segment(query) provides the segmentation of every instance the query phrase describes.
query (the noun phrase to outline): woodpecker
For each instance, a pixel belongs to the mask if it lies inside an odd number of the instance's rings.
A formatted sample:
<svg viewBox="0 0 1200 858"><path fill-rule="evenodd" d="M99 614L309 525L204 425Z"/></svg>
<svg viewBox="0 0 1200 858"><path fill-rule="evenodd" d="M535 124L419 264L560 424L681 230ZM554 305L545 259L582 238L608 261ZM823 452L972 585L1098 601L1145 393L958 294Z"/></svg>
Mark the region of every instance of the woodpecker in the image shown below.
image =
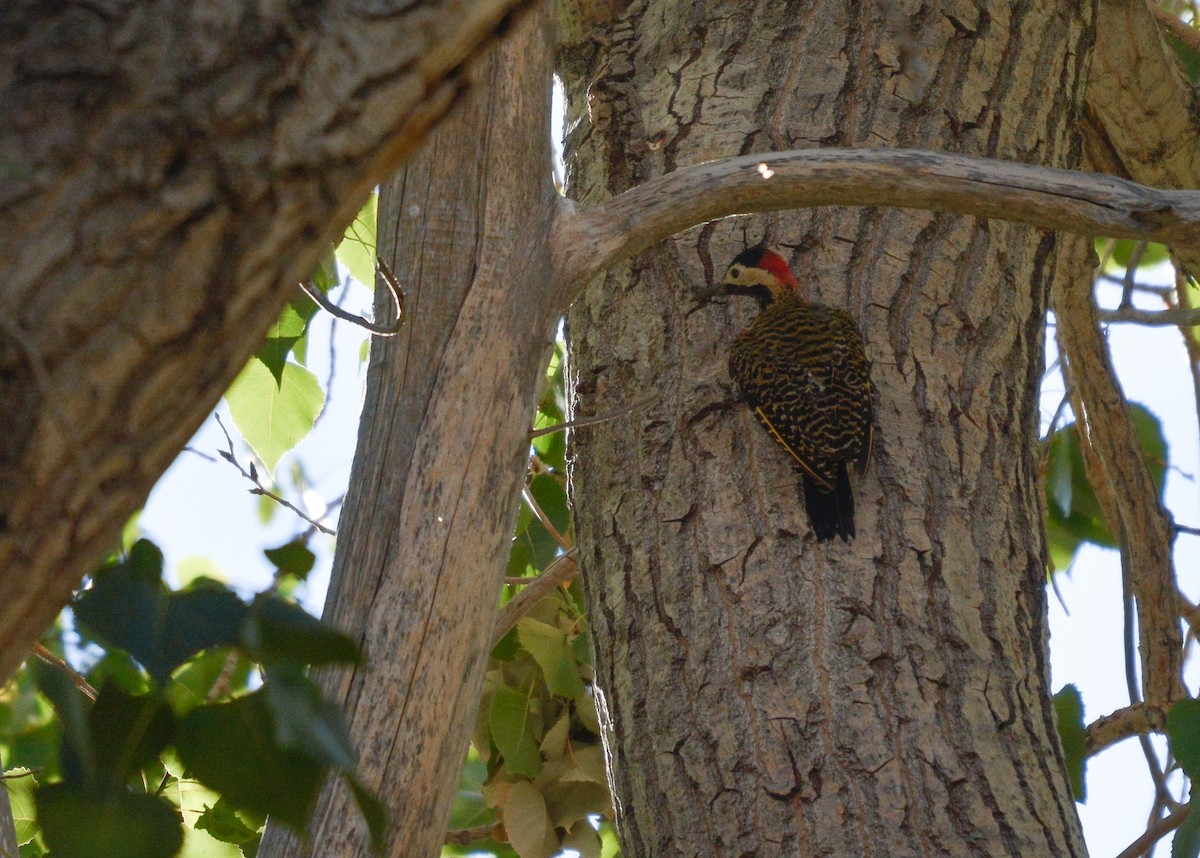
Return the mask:
<svg viewBox="0 0 1200 858"><path fill-rule="evenodd" d="M818 543L840 536L846 543L855 536L853 497L846 465L853 462L860 476L871 456L873 427L873 397L863 337L851 315L841 310L809 302L800 295L798 282L782 256L761 246L748 249L731 261L721 285L727 293L756 298L762 310L750 327L736 337L729 356L729 372L758 421L793 458L803 478L805 506Z"/></svg>

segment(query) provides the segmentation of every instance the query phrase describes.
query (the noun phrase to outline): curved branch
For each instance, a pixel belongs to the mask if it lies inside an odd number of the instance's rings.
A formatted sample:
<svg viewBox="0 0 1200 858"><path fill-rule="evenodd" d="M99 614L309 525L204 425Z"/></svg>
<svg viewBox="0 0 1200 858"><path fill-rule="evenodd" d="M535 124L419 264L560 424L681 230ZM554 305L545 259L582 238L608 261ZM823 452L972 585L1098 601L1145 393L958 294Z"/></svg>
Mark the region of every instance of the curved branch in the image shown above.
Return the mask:
<svg viewBox="0 0 1200 858"><path fill-rule="evenodd" d="M828 205L866 205L924 209L1021 222L1044 228L1083 234L1142 239L1177 245L1200 245L1200 191L1161 191L1109 176L1025 165L993 159L912 149L828 149L760 153L687 167L645 183L592 207L577 207L567 200L554 227L555 268L559 283L569 287L656 242L702 222L735 214Z"/></svg>
<svg viewBox="0 0 1200 858"><path fill-rule="evenodd" d="M1134 736L1162 732L1165 728L1165 716L1161 710L1149 707L1145 704L1134 704L1101 717L1088 725L1085 730L1085 755L1092 756L1123 740Z"/></svg>

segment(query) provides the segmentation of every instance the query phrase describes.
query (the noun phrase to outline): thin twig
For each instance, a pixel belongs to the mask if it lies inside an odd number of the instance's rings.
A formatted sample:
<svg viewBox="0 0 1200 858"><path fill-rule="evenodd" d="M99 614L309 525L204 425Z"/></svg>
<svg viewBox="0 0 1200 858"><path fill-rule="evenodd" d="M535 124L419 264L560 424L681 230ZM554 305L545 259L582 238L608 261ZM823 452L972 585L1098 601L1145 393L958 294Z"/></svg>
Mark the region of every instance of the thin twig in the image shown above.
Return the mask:
<svg viewBox="0 0 1200 858"><path fill-rule="evenodd" d="M1098 310L1099 321L1106 323L1133 323L1150 326L1175 326L1188 327L1200 325L1200 308L1175 308L1158 311L1151 311L1130 307L1120 307L1113 310Z"/></svg>
<svg viewBox="0 0 1200 858"><path fill-rule="evenodd" d="M85 677L77 671L63 659L53 653L40 643L35 643L33 651L39 658L55 667L65 674L77 688L91 700L96 701L98 693Z"/></svg>
<svg viewBox="0 0 1200 858"><path fill-rule="evenodd" d="M505 604L498 613L492 636L491 647L495 646L535 604L556 587L573 579L578 573L577 552L573 549L559 557L537 577L523 580L524 588Z"/></svg>
<svg viewBox="0 0 1200 858"><path fill-rule="evenodd" d="M1122 283L1122 295L1118 310L1132 309L1132 294L1134 290L1136 272L1148 247L1148 241L1137 241L1128 261Z"/></svg>
<svg viewBox="0 0 1200 858"><path fill-rule="evenodd" d="M218 451L219 455L233 466L247 479L254 483L255 487L249 493L266 497L289 509L299 517L309 524L327 535L336 536L336 532L312 518L293 504L265 487L258 477L257 471L252 462L250 470L243 468L236 458L232 438L223 423L219 414L214 414L217 422L225 436L228 446L228 451Z"/></svg>
<svg viewBox="0 0 1200 858"><path fill-rule="evenodd" d="M1174 288L1144 283L1134 282L1133 291L1153 295L1162 299L1165 303L1174 292ZM1099 273L1095 279L1099 282L1114 285L1124 285L1124 277L1106 273Z"/></svg>
<svg viewBox="0 0 1200 858"><path fill-rule="evenodd" d="M457 829L448 831L445 840L446 845L455 845L466 846L481 840L494 838L496 834L494 823L466 829Z"/></svg>
<svg viewBox="0 0 1200 858"><path fill-rule="evenodd" d="M640 398L620 409L602 414L561 423L546 427L531 430L529 435L531 439L558 432L606 422L622 417L653 402L658 398L658 394L652 394Z"/></svg>
<svg viewBox="0 0 1200 858"><path fill-rule="evenodd" d="M1178 39L1194 52L1200 53L1200 32L1169 11L1160 7L1155 3L1147 3L1149 8L1157 24L1164 29L1172 36Z"/></svg>
<svg viewBox="0 0 1200 858"><path fill-rule="evenodd" d="M1187 818L1190 805L1184 805L1174 811L1168 816L1149 826L1146 831L1121 852L1116 858L1138 858L1143 855L1160 839L1178 828Z"/></svg>
<svg viewBox="0 0 1200 858"><path fill-rule="evenodd" d="M527 484L522 490L522 496L529 505L541 524L551 536L565 551L569 551L573 547L556 528L542 509L534 497Z"/></svg>
<svg viewBox="0 0 1200 858"><path fill-rule="evenodd" d="M393 302L396 317L393 322L385 324L377 323L343 309L332 302L316 288L307 282L301 282L299 285L304 293L325 310L336 317L352 323L363 328L375 336L386 337L396 336L403 324L404 320L405 295L402 288L390 267L382 257L377 257L378 266L384 283Z"/></svg>

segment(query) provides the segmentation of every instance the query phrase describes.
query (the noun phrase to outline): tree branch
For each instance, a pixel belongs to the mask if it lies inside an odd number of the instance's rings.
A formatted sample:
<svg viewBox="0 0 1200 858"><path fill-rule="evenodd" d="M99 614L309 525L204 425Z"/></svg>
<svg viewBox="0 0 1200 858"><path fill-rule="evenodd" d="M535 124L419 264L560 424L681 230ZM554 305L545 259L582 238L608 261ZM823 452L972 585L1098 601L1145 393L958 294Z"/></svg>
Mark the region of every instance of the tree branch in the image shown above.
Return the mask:
<svg viewBox="0 0 1200 858"><path fill-rule="evenodd" d="M1191 326L1200 325L1200 308L1176 308L1159 311L1149 311L1130 306L1109 310L1100 310L1097 315L1100 321L1106 323L1133 323L1150 326Z"/></svg>
<svg viewBox="0 0 1200 858"><path fill-rule="evenodd" d="M1148 850L1159 840L1182 825L1188 816L1190 805L1185 805L1147 828L1147 830L1117 856L1117 858L1136 858L1147 854Z"/></svg>
<svg viewBox="0 0 1200 858"><path fill-rule="evenodd" d="M1052 302L1057 318L1057 332L1064 361L1087 472L1108 525L1121 544L1123 568L1129 571L1129 586L1136 599L1143 699L1151 706L1163 707L1185 695L1181 680L1182 638L1179 627L1172 545L1175 530L1161 503L1143 457L1135 429L1100 328L1090 290L1092 251L1086 242L1076 239L1061 243L1057 265L1063 269L1056 278Z"/></svg>
<svg viewBox="0 0 1200 858"><path fill-rule="evenodd" d="M1144 735L1162 731L1165 727L1165 718L1160 710L1148 708L1145 704L1135 704L1101 717L1087 726L1085 730L1085 755L1090 756L1100 752L1122 740L1137 735Z"/></svg>
<svg viewBox="0 0 1200 858"><path fill-rule="evenodd" d="M1200 191L1162 191L1110 176L1054 169L970 156L909 149L832 149L794 150L724 159L681 169L645 183L592 207L577 207L565 200L555 226L555 268L560 284L578 286L596 272L667 237L702 222L735 214L828 205L865 205L915 208L1012 221L1085 235L1140 239L1185 246L1200 246Z"/></svg>
<svg viewBox="0 0 1200 858"><path fill-rule="evenodd" d="M528 579L524 588L501 608L495 623L491 644L493 648L508 631L542 598L558 586L573 579L579 572L576 549L573 549L559 557L537 577Z"/></svg>

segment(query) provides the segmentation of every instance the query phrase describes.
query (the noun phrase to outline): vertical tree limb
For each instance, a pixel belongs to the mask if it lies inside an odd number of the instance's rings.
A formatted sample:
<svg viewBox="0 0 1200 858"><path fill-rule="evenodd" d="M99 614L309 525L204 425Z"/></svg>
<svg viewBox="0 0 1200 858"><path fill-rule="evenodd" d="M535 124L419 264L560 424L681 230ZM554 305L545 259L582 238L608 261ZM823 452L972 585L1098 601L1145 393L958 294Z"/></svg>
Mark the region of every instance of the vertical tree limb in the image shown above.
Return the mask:
<svg viewBox="0 0 1200 858"><path fill-rule="evenodd" d="M1173 533L1172 522L1158 500L1158 493L1142 455L1128 405L1121 390L1097 316L1091 288L1095 257L1087 239L1068 235L1063 240L1065 251L1059 257L1053 302L1063 357L1069 367L1074 410L1091 482L1114 533L1119 539L1137 608L1142 684L1145 703L1161 710L1185 694L1181 680L1182 646L1172 551Z"/></svg>
<svg viewBox="0 0 1200 858"><path fill-rule="evenodd" d="M530 15L480 71L480 83L457 114L440 126L423 149L381 193L378 248L407 289L409 319L398 337L373 341L368 388L325 617L360 640L370 660L362 670L329 676L325 687L345 705L361 756L361 778L388 803L392 824L388 854L401 858L436 854L442 843L479 699L528 450L529 429L553 338L556 309L549 300L552 283L547 242L554 197L547 132L551 75L548 16L541 12ZM317 855L367 856L365 830L345 789L333 783L323 793L309 833ZM297 840L274 828L265 836L260 857L302 854ZM380 294L377 319L389 312Z"/></svg>

